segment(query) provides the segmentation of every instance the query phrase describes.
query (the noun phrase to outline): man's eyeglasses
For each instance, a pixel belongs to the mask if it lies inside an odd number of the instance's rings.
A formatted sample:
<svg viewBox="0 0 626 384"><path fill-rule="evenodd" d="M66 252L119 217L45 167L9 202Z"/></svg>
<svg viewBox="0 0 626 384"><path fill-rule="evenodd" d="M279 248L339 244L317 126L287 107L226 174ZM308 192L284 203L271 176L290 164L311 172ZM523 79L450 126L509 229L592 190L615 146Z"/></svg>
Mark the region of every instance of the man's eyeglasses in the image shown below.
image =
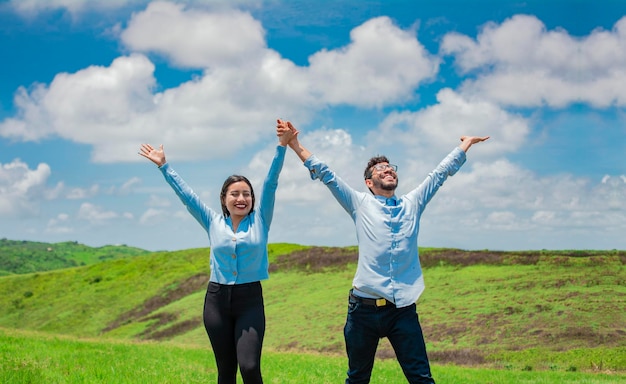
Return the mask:
<svg viewBox="0 0 626 384"><path fill-rule="evenodd" d="M373 166L368 173L366 179L372 178L371 177L373 173L373 170L376 170L378 172L383 172L387 170L387 169L391 169L392 171L396 172L398 168L397 165L393 164L386 164L380 163Z"/></svg>

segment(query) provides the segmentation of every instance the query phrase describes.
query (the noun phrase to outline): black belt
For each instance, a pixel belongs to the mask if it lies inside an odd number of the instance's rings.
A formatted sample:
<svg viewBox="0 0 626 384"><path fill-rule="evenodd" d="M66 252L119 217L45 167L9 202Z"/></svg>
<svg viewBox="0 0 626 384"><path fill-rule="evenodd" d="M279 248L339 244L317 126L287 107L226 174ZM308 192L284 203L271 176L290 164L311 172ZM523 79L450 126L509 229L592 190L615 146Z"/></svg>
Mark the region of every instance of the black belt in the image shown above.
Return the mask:
<svg viewBox="0 0 626 384"><path fill-rule="evenodd" d="M383 298L376 299L359 297L350 292L350 298L355 301L363 304L368 305L379 307L390 305L395 307L395 304Z"/></svg>

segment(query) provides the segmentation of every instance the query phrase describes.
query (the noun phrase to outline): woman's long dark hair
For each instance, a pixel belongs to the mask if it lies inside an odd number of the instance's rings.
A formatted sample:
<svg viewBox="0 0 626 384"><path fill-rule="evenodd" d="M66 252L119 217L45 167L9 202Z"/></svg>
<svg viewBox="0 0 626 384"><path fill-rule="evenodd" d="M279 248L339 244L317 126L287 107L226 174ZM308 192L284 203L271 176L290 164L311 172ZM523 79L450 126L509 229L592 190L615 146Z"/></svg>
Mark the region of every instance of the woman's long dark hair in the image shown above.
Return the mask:
<svg viewBox="0 0 626 384"><path fill-rule="evenodd" d="M228 187L232 184L238 182L242 181L246 183L250 187L252 202L252 207L249 213L251 213L254 211L255 203L255 199L254 190L249 180L245 176L239 175L230 175L224 182L221 190L220 197L221 204L224 217L229 217L230 215L229 211L224 203Z"/></svg>

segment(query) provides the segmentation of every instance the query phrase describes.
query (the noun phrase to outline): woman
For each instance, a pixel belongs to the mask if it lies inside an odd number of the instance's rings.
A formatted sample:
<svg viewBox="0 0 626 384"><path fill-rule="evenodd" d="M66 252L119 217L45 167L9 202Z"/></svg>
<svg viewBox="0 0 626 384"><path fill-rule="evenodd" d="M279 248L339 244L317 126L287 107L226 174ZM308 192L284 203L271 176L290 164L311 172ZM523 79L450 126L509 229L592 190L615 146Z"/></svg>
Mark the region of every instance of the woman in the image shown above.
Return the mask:
<svg viewBox="0 0 626 384"><path fill-rule="evenodd" d="M148 144L142 144L139 153L157 165L167 181L193 216L207 232L210 245L210 277L205 299L203 317L205 327L215 355L218 371L218 383L235 383L238 365L244 383L262 383L260 364L262 345L265 329L265 318L261 281L268 278L268 254L267 250L268 234L272 218L278 178L283 165L286 146L293 135L286 134L279 137L279 144L264 183L258 210L254 210L255 196L251 184L245 176L233 175L227 178L222 187L220 198L222 213L217 212L206 206L166 161L162 144L157 150ZM278 119L278 124L284 123Z"/></svg>

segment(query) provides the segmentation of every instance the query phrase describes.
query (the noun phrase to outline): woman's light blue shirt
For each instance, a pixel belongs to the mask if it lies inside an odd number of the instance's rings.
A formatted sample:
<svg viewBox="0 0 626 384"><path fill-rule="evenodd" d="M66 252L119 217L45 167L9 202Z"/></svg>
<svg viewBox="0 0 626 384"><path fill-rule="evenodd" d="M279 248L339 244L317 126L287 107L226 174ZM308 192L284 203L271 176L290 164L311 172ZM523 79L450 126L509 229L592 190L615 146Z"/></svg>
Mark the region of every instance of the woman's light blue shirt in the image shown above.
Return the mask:
<svg viewBox="0 0 626 384"><path fill-rule="evenodd" d="M223 214L212 209L205 205L196 194L174 170L168 163L160 167L162 174L192 215L207 232L210 246L210 281L227 285L240 284L264 280L269 277L268 269L269 265L267 248L269 231L272 218L279 175L282 169L285 155L286 147L278 145L260 196L258 207L241 221L235 233L232 228L232 222L230 217L225 218Z"/></svg>

